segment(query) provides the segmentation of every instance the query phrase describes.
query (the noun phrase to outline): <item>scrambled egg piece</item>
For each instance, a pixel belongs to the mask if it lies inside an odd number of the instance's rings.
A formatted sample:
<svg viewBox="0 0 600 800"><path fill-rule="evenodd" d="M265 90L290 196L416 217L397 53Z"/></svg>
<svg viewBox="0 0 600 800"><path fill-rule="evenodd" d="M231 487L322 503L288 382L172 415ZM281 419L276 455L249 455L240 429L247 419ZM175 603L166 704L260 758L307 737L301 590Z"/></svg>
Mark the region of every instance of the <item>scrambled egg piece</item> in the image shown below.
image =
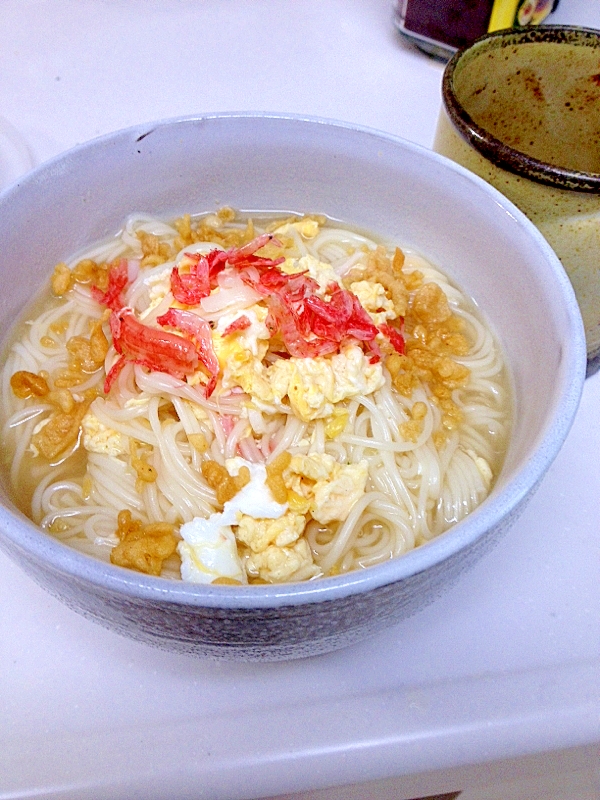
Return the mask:
<svg viewBox="0 0 600 800"><path fill-rule="evenodd" d="M234 525L236 540L247 547L244 559L244 565L248 575L270 582L290 581L299 570L303 569L303 577L318 574L318 569L314 564L311 550L303 536L306 520L304 516L287 510L287 506L275 504L276 508L286 512L267 518L263 503L254 507L250 504L242 504ZM242 459L231 459L232 463Z"/></svg>
<svg viewBox="0 0 600 800"><path fill-rule="evenodd" d="M82 419L82 439L83 447L89 452L106 454L112 456L117 456L129 453L129 437L125 436L101 422L93 412L89 410Z"/></svg>
<svg viewBox="0 0 600 800"><path fill-rule="evenodd" d="M254 552L261 552L271 545L278 547L284 547L294 543L302 536L306 521L304 516L292 512L288 512L277 519L257 519L247 515L240 516L236 533L237 539L245 544Z"/></svg>
<svg viewBox="0 0 600 800"><path fill-rule="evenodd" d="M145 396L146 397L137 398L133 397L125 401L124 407L128 409L133 408L140 408L149 404L149 397Z"/></svg>
<svg viewBox="0 0 600 800"><path fill-rule="evenodd" d="M322 296L332 282L342 286L341 280L330 264L321 261L310 255L306 255L299 258L287 258L285 262L278 267L287 274L294 274L304 272L315 281L319 286L319 290L315 293Z"/></svg>
<svg viewBox="0 0 600 800"><path fill-rule="evenodd" d="M239 386L252 397L254 408L272 413L287 409L283 401L287 397L294 413L304 421L332 416L335 403L356 395L372 393L384 384L382 363L371 364L359 345L349 345L341 352L330 357L280 359L268 367L262 362L269 346L269 333L264 322L268 311L259 305L227 317L213 333L213 343L222 372L222 385L224 389ZM251 319L251 325L243 331L227 336L221 335L227 326L244 313Z"/></svg>
<svg viewBox="0 0 600 800"><path fill-rule="evenodd" d="M385 288L381 283L364 280L354 282L350 285L350 289L358 298L362 306L369 314L375 325L385 324L389 320L396 318L397 315L395 310L393 301L387 295Z"/></svg>
<svg viewBox="0 0 600 800"><path fill-rule="evenodd" d="M257 577L269 582L284 582L293 580L295 574L302 570L302 579L319 574L319 569L314 565L310 548L306 539L301 538L291 546L282 547L270 546L259 553L250 552L245 561L246 570L249 575Z"/></svg>
<svg viewBox="0 0 600 800"><path fill-rule="evenodd" d="M262 362L269 346L270 334L265 324L268 312L264 306L255 305L250 308L222 315L212 335L213 346L220 366L222 385L225 390L238 385L251 394L254 382L260 382L264 368ZM228 326L241 316L246 316L250 321L250 326L245 329L226 336L222 335Z"/></svg>
<svg viewBox="0 0 600 800"><path fill-rule="evenodd" d="M355 464L341 465L330 454L294 455L289 466L284 473L284 478L287 488L306 498L309 502L309 511L314 520L324 524L334 521L344 521L354 505L365 492L368 475L368 465L365 459Z"/></svg>
<svg viewBox="0 0 600 800"><path fill-rule="evenodd" d="M275 231L275 233L280 235L288 233L292 229L297 230L303 238L308 239L314 238L318 233L320 229L320 225L316 220L307 218L294 222L289 222L278 227Z"/></svg>
<svg viewBox="0 0 600 800"><path fill-rule="evenodd" d="M384 381L381 363L371 364L359 346L350 344L341 352L330 357L300 358L281 359L266 369L267 391L263 393L261 385L253 385L251 394L260 400L280 405L286 395L295 414L304 421L309 421L332 416L335 404L359 394L370 394L383 386Z"/></svg>
<svg viewBox="0 0 600 800"><path fill-rule="evenodd" d="M239 516L236 538L249 549L245 557L245 566L248 574L270 582L283 582L291 580L299 570L303 569L303 577L318 574L318 569L314 564L311 550L303 535L306 519L303 515L289 511L277 519L258 519L245 515Z"/></svg>

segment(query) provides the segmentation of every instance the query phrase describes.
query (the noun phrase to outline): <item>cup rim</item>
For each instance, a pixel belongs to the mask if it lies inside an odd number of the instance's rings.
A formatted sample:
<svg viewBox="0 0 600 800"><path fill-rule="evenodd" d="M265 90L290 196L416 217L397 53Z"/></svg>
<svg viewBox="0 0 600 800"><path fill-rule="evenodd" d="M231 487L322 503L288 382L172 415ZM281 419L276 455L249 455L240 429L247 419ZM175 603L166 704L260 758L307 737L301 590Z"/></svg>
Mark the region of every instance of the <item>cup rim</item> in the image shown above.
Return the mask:
<svg viewBox="0 0 600 800"><path fill-rule="evenodd" d="M594 29L563 25L545 25L516 29L508 29L491 32L480 37L472 43L456 52L445 67L442 83L442 97L445 110L458 133L475 149L488 160L497 166L517 175L522 176L539 183L567 190L573 190L590 193L600 193L600 173L579 171L553 165L535 158L504 143L474 121L459 101L454 90L454 77L456 69L463 58L473 56L479 51L521 43L551 42L557 44L581 44L588 47L593 43L600 48L600 31Z"/></svg>

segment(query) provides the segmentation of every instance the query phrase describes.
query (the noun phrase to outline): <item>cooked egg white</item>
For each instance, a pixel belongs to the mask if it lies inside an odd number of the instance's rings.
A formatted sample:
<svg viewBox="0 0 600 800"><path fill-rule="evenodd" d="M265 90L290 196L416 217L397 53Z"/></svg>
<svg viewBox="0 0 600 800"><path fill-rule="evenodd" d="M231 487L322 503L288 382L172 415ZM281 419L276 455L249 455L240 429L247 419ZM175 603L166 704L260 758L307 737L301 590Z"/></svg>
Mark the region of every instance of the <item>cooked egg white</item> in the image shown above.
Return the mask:
<svg viewBox="0 0 600 800"><path fill-rule="evenodd" d="M181 560L181 576L184 581L208 584L220 578L227 578L243 584L247 583L246 574L237 552L237 543L231 527L223 523L221 514L214 514L209 519L195 518L181 527L180 532L184 540L177 545Z"/></svg>
<svg viewBox="0 0 600 800"><path fill-rule="evenodd" d="M239 458L226 460L226 467L230 475L235 476L243 465L250 470L251 480L232 499L224 504L223 511L213 514L207 518L196 517L181 527L180 531L183 541L178 544L178 551L182 560L181 575L184 580L197 583L211 583L219 577L231 578L246 584L247 580L243 565L238 555L236 541L231 525L238 525L238 520L243 516L262 520L282 517L287 512L287 504L279 504L273 498L266 484L266 469L264 465L251 463Z"/></svg>

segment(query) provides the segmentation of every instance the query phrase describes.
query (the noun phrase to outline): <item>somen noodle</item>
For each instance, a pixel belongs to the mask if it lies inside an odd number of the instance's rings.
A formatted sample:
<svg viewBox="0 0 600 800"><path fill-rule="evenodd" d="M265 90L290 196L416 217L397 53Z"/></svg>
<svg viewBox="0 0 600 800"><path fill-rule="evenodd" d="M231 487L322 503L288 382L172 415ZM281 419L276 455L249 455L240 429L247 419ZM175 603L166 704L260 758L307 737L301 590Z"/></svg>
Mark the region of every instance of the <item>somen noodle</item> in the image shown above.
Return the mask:
<svg viewBox="0 0 600 800"><path fill-rule="evenodd" d="M243 216L223 208L216 213L166 222L140 213L130 216L117 237L98 243L53 270L51 293L14 335L2 372L3 447L15 501L44 530L79 550L122 566L164 577L209 583L285 582L304 580L369 566L400 555L442 533L476 508L488 495L501 466L509 432L511 409L509 385L501 349L471 301L438 270L421 257L319 217Z"/></svg>

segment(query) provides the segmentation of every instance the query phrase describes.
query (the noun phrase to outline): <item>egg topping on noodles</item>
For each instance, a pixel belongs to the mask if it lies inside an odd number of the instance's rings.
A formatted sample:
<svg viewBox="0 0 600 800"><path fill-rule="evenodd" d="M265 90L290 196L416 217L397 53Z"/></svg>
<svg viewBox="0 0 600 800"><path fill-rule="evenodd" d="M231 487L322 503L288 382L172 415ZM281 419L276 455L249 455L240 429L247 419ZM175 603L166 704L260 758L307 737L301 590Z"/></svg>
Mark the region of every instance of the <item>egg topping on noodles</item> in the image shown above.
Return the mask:
<svg viewBox="0 0 600 800"><path fill-rule="evenodd" d="M367 566L397 556L439 534L473 510L487 496L503 459L510 419L510 396L500 348L465 296L425 260L314 216L286 219L262 218L260 227L223 208L218 213L166 223L143 215L132 216L115 239L99 243L75 260L57 265L51 280L54 299L19 334L3 368L4 439L15 496L41 527L73 546L123 567L191 582L240 584L305 580Z"/></svg>

